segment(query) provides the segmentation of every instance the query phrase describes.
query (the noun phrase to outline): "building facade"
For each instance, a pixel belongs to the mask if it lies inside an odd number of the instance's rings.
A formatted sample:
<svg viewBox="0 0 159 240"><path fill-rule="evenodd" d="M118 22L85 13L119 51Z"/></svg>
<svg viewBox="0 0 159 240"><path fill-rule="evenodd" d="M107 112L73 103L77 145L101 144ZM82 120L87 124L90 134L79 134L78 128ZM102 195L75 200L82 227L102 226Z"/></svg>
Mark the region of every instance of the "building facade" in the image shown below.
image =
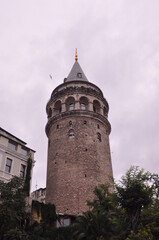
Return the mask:
<svg viewBox="0 0 159 240"><path fill-rule="evenodd" d="M0 180L4 181L5 182L9 181L13 176L19 176L17 177L25 178L27 166L27 163L29 156L32 160L34 165L34 155L35 151L27 147L25 142L8 132L2 128L0 128Z"/></svg>
<svg viewBox="0 0 159 240"><path fill-rule="evenodd" d="M109 136L111 128L108 118L109 105L103 95L102 91L95 85L88 81L78 61L76 53L75 62L70 73L63 83L54 89L48 102L46 109L48 117L48 121L46 127L46 132L48 139L48 156L47 175L46 198L46 202L55 204L57 212L61 214L76 216L81 214L88 209L87 204L87 200L93 200L94 196L93 191L95 187L103 183L110 182L110 176L113 177L109 142Z"/></svg>
<svg viewBox="0 0 159 240"><path fill-rule="evenodd" d="M46 193L46 188L40 188L36 190L31 193L31 199L42 203L45 203Z"/></svg>

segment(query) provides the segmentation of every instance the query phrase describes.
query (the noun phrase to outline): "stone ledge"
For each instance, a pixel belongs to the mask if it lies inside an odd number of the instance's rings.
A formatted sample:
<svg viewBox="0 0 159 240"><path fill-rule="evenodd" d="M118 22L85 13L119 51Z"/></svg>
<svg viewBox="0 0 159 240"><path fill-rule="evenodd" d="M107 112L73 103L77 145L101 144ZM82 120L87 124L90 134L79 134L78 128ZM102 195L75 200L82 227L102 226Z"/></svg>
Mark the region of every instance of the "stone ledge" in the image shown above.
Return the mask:
<svg viewBox="0 0 159 240"><path fill-rule="evenodd" d="M55 116L51 117L48 121L46 125L45 132L46 130L46 134L48 137L48 133L51 126L53 124L58 120L67 118L73 116L82 117L80 116L85 117L85 116L88 117L92 118L97 119L103 122L107 129L108 136L110 134L111 130L111 126L107 118L100 114L90 111L76 110L71 110L73 111L69 111L63 112Z"/></svg>

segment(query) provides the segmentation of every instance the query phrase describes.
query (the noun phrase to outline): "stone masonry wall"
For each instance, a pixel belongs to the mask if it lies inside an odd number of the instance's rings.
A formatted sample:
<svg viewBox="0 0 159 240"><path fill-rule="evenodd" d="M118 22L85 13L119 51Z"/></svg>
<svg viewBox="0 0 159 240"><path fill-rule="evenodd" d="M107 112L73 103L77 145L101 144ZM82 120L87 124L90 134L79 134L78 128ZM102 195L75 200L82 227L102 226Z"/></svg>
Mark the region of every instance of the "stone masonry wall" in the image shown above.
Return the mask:
<svg viewBox="0 0 159 240"><path fill-rule="evenodd" d="M88 210L86 203L87 200L92 200L94 196L93 193L95 186L109 181L107 176L112 176L112 167L110 153L108 129L104 123L100 119L91 117L90 115L84 116L80 114L77 116L71 115L53 122L48 133L48 157L47 180L47 186L46 201L55 204L58 213L74 215L79 215L84 211ZM69 132L70 130L74 132L74 136L69 139ZM101 141L98 138L100 133Z"/></svg>

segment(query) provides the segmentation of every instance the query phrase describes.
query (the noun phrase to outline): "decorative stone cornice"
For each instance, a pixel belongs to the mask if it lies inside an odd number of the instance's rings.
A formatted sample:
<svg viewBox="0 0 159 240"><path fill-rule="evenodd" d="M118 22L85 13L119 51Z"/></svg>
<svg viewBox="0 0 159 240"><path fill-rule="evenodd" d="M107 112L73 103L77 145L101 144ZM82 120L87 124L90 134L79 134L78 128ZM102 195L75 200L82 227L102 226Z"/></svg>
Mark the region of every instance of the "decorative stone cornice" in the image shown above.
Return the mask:
<svg viewBox="0 0 159 240"><path fill-rule="evenodd" d="M107 131L108 136L109 135L111 131L111 126L107 118L98 113L97 113L90 111L74 110L70 111L63 112L52 117L48 120L45 130L47 135L48 136L50 128L57 120L64 119L71 116L84 116L96 119L98 119L103 122L106 127Z"/></svg>

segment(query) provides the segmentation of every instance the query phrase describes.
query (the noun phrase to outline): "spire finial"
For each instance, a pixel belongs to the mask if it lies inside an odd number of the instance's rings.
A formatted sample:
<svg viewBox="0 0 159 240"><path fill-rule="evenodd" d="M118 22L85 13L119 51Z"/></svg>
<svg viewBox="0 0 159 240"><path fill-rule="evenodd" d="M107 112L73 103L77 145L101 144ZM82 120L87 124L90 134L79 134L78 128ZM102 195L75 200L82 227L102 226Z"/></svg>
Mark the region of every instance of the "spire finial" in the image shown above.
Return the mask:
<svg viewBox="0 0 159 240"><path fill-rule="evenodd" d="M78 61L78 58L77 49L76 47L75 56L75 61Z"/></svg>

